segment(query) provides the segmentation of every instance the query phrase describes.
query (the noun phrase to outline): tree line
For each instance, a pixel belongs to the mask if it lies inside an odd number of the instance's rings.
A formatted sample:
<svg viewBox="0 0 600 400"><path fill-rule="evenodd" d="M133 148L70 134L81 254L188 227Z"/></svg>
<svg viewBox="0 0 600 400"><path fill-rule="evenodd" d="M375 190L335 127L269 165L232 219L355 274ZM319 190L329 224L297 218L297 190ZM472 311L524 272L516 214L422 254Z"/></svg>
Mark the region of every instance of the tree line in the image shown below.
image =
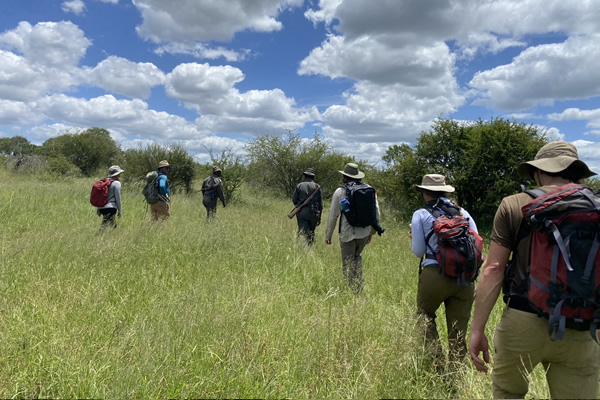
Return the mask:
<svg viewBox="0 0 600 400"><path fill-rule="evenodd" d="M119 164L126 172L123 179L126 183L141 184L146 173L155 169L160 160L167 159L173 167L169 177L174 192L191 193L195 179L208 176L213 165L219 165L223 171L224 194L228 203L236 199L240 186L244 183L290 198L305 169L312 166L317 172L317 182L322 184L325 199L341 184L337 172L347 162L356 162L367 175L365 180L377 189L384 204L399 218L408 219L413 211L423 205L414 187L426 173L439 173L445 175L448 183L456 187L455 200L469 211L479 223L489 224L501 198L521 190L521 185L531 185L536 183L518 177L515 170L519 163L533 159L539 148L548 142L545 132L537 127L502 118L494 118L488 121L463 122L440 118L435 120L428 131L421 132L414 146L403 144L389 147L382 159L384 165L377 167L334 150L317 132L312 139L302 138L294 131L282 136L267 135L259 136L246 144L244 156L228 149L219 153L209 150L211 163L201 164L195 161L182 144L161 145L154 143L132 149L121 149L105 129L95 127L82 131L68 132L47 140L40 146L32 144L24 137L0 138L0 162L18 173L38 173L57 178L72 176L93 177L102 176L110 165ZM590 179L583 182L598 190L600 185L599 179Z"/></svg>

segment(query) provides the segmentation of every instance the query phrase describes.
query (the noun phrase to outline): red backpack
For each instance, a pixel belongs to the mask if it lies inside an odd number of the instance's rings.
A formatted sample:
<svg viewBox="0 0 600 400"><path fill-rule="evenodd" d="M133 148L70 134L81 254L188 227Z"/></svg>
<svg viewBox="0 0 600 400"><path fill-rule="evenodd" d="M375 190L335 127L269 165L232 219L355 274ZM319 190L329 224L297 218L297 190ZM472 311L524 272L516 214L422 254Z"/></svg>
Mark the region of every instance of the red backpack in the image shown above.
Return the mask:
<svg viewBox="0 0 600 400"><path fill-rule="evenodd" d="M484 260L482 251L483 247L483 240L481 236L470 228L468 219L462 216L458 208L437 204L432 207L425 207L435 218L432 230L426 238L426 245L435 256L427 254L427 258L435 259L440 266L441 272L450 277L457 278L461 284L467 284L476 280ZM429 244L432 234L436 234L438 249L436 253Z"/></svg>
<svg viewBox="0 0 600 400"><path fill-rule="evenodd" d="M115 179L105 178L94 183L91 190L90 199L90 203L95 207L104 207L108 202L108 191L110 185Z"/></svg>
<svg viewBox="0 0 600 400"><path fill-rule="evenodd" d="M527 192L535 198L522 208L522 213L532 232L530 254L528 298L532 306L540 313L549 318L548 335L553 339L562 339L565 328L580 330L590 330L592 337L596 339L596 327L600 321L600 219L600 198L588 187L578 184L568 184L547 193L537 190Z"/></svg>

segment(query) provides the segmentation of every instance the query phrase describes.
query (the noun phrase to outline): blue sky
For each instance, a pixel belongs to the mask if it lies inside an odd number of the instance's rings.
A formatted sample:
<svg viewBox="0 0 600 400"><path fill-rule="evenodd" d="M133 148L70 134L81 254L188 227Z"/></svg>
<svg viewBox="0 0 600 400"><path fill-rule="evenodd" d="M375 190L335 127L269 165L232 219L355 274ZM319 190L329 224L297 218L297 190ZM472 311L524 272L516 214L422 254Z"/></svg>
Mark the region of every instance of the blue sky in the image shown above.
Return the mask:
<svg viewBox="0 0 600 400"><path fill-rule="evenodd" d="M95 127L106 128L124 149L151 142L184 144L199 162L209 161L208 152L228 149L242 153L245 142L260 134L282 135L295 130L309 139L316 130L338 151L375 164L393 144L412 143L438 116L466 121L504 117L541 127L551 138L574 142L582 159L600 174L600 1L591 0L240 0L5 0L0 18L0 137L24 136L37 145L60 134Z"/></svg>

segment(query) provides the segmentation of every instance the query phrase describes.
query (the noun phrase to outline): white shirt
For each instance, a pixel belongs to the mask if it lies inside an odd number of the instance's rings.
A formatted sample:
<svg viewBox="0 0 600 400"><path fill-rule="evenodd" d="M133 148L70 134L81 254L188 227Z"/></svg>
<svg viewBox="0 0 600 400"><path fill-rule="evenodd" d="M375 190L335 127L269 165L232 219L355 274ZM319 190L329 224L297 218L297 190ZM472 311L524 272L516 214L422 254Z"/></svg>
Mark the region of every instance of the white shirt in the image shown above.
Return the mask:
<svg viewBox="0 0 600 400"><path fill-rule="evenodd" d="M327 240L331 240L334 231L337 227L337 221L339 216L341 219L341 230L339 233L339 239L343 242L348 242L352 240L364 238L372 234L372 227L354 227L349 224L341 211L341 200L346 197L346 190L344 186L342 186L335 191L333 195L328 217L325 238ZM380 215L377 197L375 197L376 211L377 220L379 220Z"/></svg>

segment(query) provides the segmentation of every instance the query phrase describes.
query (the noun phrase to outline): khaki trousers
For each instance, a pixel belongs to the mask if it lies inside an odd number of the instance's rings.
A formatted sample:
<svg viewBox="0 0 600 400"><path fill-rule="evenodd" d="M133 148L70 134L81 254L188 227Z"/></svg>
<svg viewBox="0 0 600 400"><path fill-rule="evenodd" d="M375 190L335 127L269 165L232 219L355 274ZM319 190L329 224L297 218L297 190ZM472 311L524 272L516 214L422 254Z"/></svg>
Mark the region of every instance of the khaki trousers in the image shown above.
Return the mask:
<svg viewBox="0 0 600 400"><path fill-rule="evenodd" d="M170 217L170 204L166 202L159 201L158 203L152 204L150 205L151 211L151 217L153 221L157 221L160 219L164 220Z"/></svg>
<svg viewBox="0 0 600 400"><path fill-rule="evenodd" d="M562 340L552 341L548 334L548 320L535 314L506 307L500 322L496 328L494 339L495 354L494 359L494 367L492 371L493 392L494 398L524 398L528 391L528 376L537 364L542 363L552 398L597 398L600 366L600 345L593 340L588 331L565 330L565 335Z"/></svg>
<svg viewBox="0 0 600 400"><path fill-rule="evenodd" d="M357 239L354 239L347 242L340 241L342 261L342 270L344 278L348 281L350 287L357 291L361 291L364 283L362 272L362 258L361 253L367 244L369 237Z"/></svg>
<svg viewBox="0 0 600 400"><path fill-rule="evenodd" d="M441 273L438 265L423 268L419 276L417 299L418 312L424 316L426 321L426 338L431 351L440 359L443 355L436 323L436 311L444 303L449 344L449 360L454 361L462 361L467 353L465 338L471 313L474 294L474 288L473 284L458 286L456 278L451 278Z"/></svg>

